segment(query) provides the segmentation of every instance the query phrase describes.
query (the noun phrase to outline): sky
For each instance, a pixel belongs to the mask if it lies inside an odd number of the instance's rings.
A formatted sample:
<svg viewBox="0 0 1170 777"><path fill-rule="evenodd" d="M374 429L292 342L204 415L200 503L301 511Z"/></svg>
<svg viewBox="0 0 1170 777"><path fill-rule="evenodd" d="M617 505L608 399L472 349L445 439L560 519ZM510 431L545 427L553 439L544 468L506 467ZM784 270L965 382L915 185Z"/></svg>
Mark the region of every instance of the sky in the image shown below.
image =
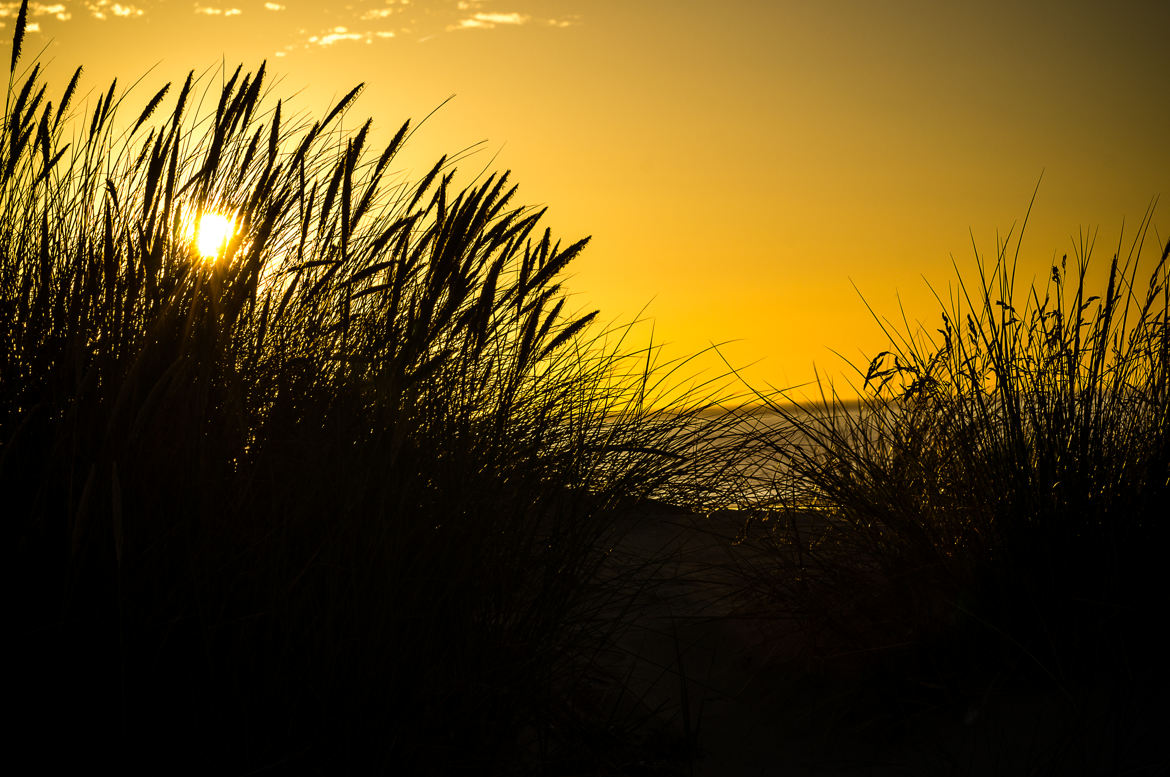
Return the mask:
<svg viewBox="0 0 1170 777"><path fill-rule="evenodd" d="M733 366L757 389L796 387L817 373L839 382L883 348L882 332L869 311L935 328L940 312L930 286L945 296L957 265L970 278L975 250L993 256L998 238L1019 227L1040 183L1020 252L1020 278L1045 278L1051 260L1071 251L1081 231L1098 231L1095 261L1101 271L1159 194L1150 237L1161 245L1170 235L1170 77L1166 77L1170 2L1030 2L702 0L357 0L353 2L63 1L31 4L25 63L38 51L58 89L80 63L86 67L83 87L103 92L112 76L134 87L143 105L162 83L217 65L255 69L263 60L280 79L277 94L318 115L359 81L367 86L351 116L355 127L369 115L386 140L407 117L418 121L442 104L417 133L401 163L421 175L440 154L476 149L460 166L470 178L485 167L511 170L523 203L548 206L547 224L566 242L592 235L587 252L570 267L572 303L617 324L640 318L670 359L720 345L685 369L713 377ZM19 2L0 2L0 36L10 36Z"/></svg>

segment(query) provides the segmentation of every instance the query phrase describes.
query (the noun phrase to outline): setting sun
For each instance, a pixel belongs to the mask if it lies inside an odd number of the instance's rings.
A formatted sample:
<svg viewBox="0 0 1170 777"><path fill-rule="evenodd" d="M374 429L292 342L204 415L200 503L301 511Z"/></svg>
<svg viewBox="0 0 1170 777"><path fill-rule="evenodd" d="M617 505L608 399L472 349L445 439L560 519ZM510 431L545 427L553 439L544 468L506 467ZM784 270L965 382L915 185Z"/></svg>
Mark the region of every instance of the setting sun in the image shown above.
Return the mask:
<svg viewBox="0 0 1170 777"><path fill-rule="evenodd" d="M206 213L201 216L192 219L186 231L185 237L192 242L201 256L208 260L215 260L220 256L235 233L236 225L233 218L217 213Z"/></svg>

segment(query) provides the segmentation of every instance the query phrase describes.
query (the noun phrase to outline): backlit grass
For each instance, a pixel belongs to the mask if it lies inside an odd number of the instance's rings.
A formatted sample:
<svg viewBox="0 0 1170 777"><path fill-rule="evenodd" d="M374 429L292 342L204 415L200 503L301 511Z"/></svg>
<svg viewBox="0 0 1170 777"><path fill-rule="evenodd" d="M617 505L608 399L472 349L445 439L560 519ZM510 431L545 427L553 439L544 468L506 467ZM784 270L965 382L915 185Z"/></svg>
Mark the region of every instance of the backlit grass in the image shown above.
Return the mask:
<svg viewBox="0 0 1170 777"><path fill-rule="evenodd" d="M504 172L461 177L458 153L413 178L397 169L413 128L404 123L382 147L372 121L351 128L358 86L318 117L297 111L273 94L266 70L196 75L147 93L110 84L82 103L82 72L50 88L39 63L20 60L27 2L18 14L0 142L0 488L9 588L11 738L50 769L81 764L132 773L673 774L702 756L710 719L748 700L776 702L856 753L911 729L910 717L957 713L962 726L1031 693L1057 712L1023 768L988 746L1002 772L1107 773L1145 766L1165 679L1158 633L1170 474L1168 252L1146 218L1112 260L1101 289L1090 283L1091 236L1026 289L1006 241L942 296L939 327L886 326L890 347L858 371L862 400L842 400L827 384L812 404L787 393L762 397L766 413L724 411L733 398L716 384L683 381L689 362L658 364L659 349L574 307L561 282L588 242L558 243ZM754 663L770 647L748 643L762 601L785 650L806 649L798 668ZM729 700L703 684L719 661L757 682ZM634 619L655 656L637 655L619 638ZM739 525L748 526L742 548L708 546ZM664 501L669 521L642 525L637 519ZM790 745L806 735L796 724L774 734ZM974 773L974 760L951 759L951 771ZM643 533L623 546L621 530Z"/></svg>
<svg viewBox="0 0 1170 777"><path fill-rule="evenodd" d="M1154 638L1160 618L1170 485L1170 329L1167 325L1170 244L1160 247L1150 228L1151 209L1135 232L1116 248L1101 289L1087 281L1095 237L1083 234L1072 254L1054 262L1046 281L1028 286L1017 281L1017 262L1006 239L990 259L977 255L974 272L959 274L935 329L882 323L890 345L858 373L861 403L848 403L823 384L819 403L803 404L788 393L766 397L768 408L782 420L756 431L771 447L773 498L759 512L773 565L751 570L751 586L805 625L821 660L862 665L871 677L897 678L894 688L868 714L892 720L923 704L966 703L971 717L1000 692L1036 687L1056 698L1067 741L1038 760L1059 773L1100 773L1128 767L1142 737L1149 753L1165 675Z"/></svg>
<svg viewBox="0 0 1170 777"><path fill-rule="evenodd" d="M706 473L716 458L678 425L707 402L700 390L672 395L687 412L654 410L678 382L621 331L598 331L594 312L573 313L559 283L588 240L562 245L540 226L543 211L522 207L507 173L493 173L458 186L454 160L442 158L416 182L392 171L411 127L404 123L385 148L370 148L371 124L340 130L360 86L315 120L270 97L266 71L227 73L221 90L192 75L141 100L112 84L81 108L77 72L60 92L44 83L40 64L19 60L26 8L22 6L15 37L0 148L0 481L6 529L5 565L20 588L8 617L19 668L9 701L23 719L15 735L46 760L215 773L317 769L326 773L484 773L521 764L554 770L604 762L609 755L585 749L577 686L614 624L596 622L602 605L620 594L595 582L617 511L651 497L701 504L717 499Z"/></svg>

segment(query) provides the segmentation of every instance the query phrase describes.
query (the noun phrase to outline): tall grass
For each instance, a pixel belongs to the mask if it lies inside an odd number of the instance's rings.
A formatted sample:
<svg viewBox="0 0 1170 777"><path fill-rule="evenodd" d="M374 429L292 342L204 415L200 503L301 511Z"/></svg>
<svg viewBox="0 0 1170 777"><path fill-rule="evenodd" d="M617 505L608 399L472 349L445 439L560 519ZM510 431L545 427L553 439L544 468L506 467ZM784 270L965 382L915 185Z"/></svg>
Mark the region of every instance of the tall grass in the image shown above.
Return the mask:
<svg viewBox="0 0 1170 777"><path fill-rule="evenodd" d="M1168 244L1150 258L1152 205L1128 244L1119 244L1102 289L1092 289L1088 280L1095 237L1083 234L1072 253L1052 265L1046 283L1023 285L1017 279L1017 256L1004 239L990 262L977 254L974 277L960 273L949 297L938 296L942 323L936 331L878 320L889 339L888 348L859 370L861 400L854 405L823 384L820 410L787 394L767 397L769 409L783 421L757 432L772 443L774 502L761 512L774 565L754 582L808 626L824 653L900 665L923 686L983 694L1008 678L1048 688L1072 708L1084 711L1089 686L1117 694L1115 712L1158 686L1152 679L1163 676L1153 639L1160 617L1170 484L1170 356Z"/></svg>
<svg viewBox="0 0 1170 777"><path fill-rule="evenodd" d="M115 83L78 111L79 69L59 96L42 81L41 65L19 62L27 2L16 26L0 151L0 478L13 598L8 620L20 667L10 698L24 721L16 734L48 759L234 773L275 768L416 773L501 769L517 764L579 764L572 699L575 681L610 628L593 617L614 590L599 590L596 576L617 511L651 497L700 504L714 499L708 476L718 462L697 436L677 433L704 405L703 389L675 396L675 411L661 411L648 393L678 384L619 333L596 331L593 313L570 315L560 278L588 241L563 245L539 227L543 212L519 206L507 172L457 186L453 160L442 158L416 183L391 173L411 126L404 124L384 148L370 149L371 121L352 132L340 128L361 86L311 123L268 95L266 67L229 74L218 92L193 74L136 105ZM200 257L187 232L203 213L231 214L238 230L216 258Z"/></svg>

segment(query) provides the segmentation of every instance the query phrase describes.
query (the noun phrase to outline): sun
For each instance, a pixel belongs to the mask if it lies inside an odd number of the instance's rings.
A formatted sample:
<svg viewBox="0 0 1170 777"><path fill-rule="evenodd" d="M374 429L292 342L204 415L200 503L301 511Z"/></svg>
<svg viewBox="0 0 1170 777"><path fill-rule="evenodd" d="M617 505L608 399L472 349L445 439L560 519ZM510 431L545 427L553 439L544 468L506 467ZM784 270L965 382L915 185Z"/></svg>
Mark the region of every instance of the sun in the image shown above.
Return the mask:
<svg viewBox="0 0 1170 777"><path fill-rule="evenodd" d="M198 251L205 259L216 259L221 255L235 231L235 220L227 216L216 213L206 213L199 219L196 230L195 243Z"/></svg>
<svg viewBox="0 0 1170 777"><path fill-rule="evenodd" d="M216 212L207 212L200 216L192 215L188 220L185 237L205 260L214 261L220 257L236 231L236 223L234 218Z"/></svg>

